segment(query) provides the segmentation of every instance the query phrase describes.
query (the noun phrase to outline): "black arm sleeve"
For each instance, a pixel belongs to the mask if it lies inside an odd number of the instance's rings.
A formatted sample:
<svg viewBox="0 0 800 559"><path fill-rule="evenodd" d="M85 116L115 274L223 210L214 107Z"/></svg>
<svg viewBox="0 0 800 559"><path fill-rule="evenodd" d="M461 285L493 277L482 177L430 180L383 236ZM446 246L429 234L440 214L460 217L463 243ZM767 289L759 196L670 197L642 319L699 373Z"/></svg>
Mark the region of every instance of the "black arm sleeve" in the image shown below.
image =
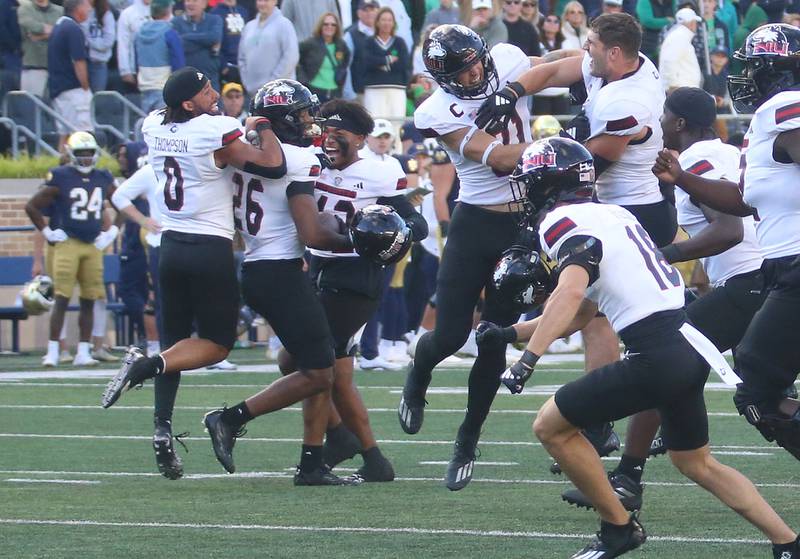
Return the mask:
<svg viewBox="0 0 800 559"><path fill-rule="evenodd" d="M428 226L426 221L422 215L418 212L415 209L404 195L399 195L391 197L381 197L377 199L376 203L390 206L395 209L400 216L404 218L412 233L415 242L425 239L428 235Z"/></svg>
<svg viewBox="0 0 800 559"><path fill-rule="evenodd" d="M301 182L297 181L293 181L287 186L286 193L287 198L291 198L296 195L303 194L314 195L314 187L315 183L308 181Z"/></svg>
<svg viewBox="0 0 800 559"><path fill-rule="evenodd" d="M245 164L242 169L246 172L265 178L272 179L279 179L286 175L287 170L286 159L284 155L281 165L274 167L267 167L248 161Z"/></svg>
<svg viewBox="0 0 800 559"><path fill-rule="evenodd" d="M570 265L576 265L580 266L586 270L589 276L589 285L591 285L599 278L599 265L602 259L602 244L600 240L595 237L583 235L579 235L570 238L565 241L560 248L558 254L558 263L557 274Z"/></svg>

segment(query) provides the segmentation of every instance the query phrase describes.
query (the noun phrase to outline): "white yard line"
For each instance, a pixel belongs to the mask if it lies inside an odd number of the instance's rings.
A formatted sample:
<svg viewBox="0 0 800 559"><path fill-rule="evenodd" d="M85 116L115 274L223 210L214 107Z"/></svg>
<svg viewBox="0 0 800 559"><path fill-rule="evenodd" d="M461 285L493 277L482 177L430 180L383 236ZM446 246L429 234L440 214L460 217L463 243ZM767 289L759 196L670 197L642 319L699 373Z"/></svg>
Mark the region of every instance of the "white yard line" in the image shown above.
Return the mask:
<svg viewBox="0 0 800 559"><path fill-rule="evenodd" d="M509 462L499 461L478 461L477 463L481 466L517 466L520 464L518 462L508 461ZM419 461L418 464L423 465L448 465L450 461Z"/></svg>
<svg viewBox="0 0 800 559"><path fill-rule="evenodd" d="M101 481L91 480L77 480L55 479L43 479L21 478L9 478L4 480L5 482L22 483L33 483L56 484L72 484L85 485L98 484L102 483Z"/></svg>
<svg viewBox="0 0 800 559"><path fill-rule="evenodd" d="M0 524L19 525L138 528L176 529L226 530L277 532L321 532L367 534L400 534L440 536L445 535L457 535L482 538L489 537L512 537L532 539L555 539L584 540L593 536L589 534L576 534L553 532L525 531L477 530L447 528L442 529L410 527L319 526L301 525L233 524L175 523L151 522L120 522L85 520L76 519L70 520L14 519L0 518ZM768 543L763 540L734 538L706 538L676 535L662 536L647 535L649 541L673 543L749 544L760 545Z"/></svg>

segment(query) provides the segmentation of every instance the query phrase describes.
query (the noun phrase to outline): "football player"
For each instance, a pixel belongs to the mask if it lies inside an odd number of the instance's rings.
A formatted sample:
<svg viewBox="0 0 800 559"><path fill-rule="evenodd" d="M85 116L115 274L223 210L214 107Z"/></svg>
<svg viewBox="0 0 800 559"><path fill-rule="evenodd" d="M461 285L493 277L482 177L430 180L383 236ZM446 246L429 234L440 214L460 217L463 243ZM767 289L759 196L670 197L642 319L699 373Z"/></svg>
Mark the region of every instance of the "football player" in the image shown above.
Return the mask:
<svg viewBox="0 0 800 559"><path fill-rule="evenodd" d="M679 181L675 190L679 225L689 234L690 239L662 247L661 251L668 263L687 261L700 258L713 289L710 293L690 303L686 309L690 322L711 341L720 352L735 349L756 312L763 303L761 265L763 260L757 241L752 217L743 218L718 212L696 201L683 190ZM716 119L716 108L714 98L700 88L683 87L675 90L666 100L661 121L665 147L680 152L679 163L689 173L713 180L721 178L735 182L739 180L739 150L718 140L712 127ZM643 488L641 478L659 420L656 410L641 413L652 415L650 431L631 434L625 442L625 455L640 460L639 467L630 474L612 472L608 478L627 510L641 509ZM580 506L591 506L588 500L580 491L572 489L562 494L563 500Z"/></svg>
<svg viewBox="0 0 800 559"><path fill-rule="evenodd" d="M572 137L584 143L593 155L597 174L596 195L599 202L619 204L632 212L659 248L673 242L677 229L675 208L660 190L657 179L648 172L662 145L661 129L658 121L663 110L664 94L657 69L649 59L639 51L641 43L641 28L633 17L624 13L602 15L593 20L586 44L584 58L570 58L536 66L502 89L484 103L480 110L477 124L491 129L509 120L508 105L525 95L538 92L547 87L578 85L572 89L583 93L583 113L565 127ZM582 331L586 347L586 370L590 371L618 359L618 342L606 319L599 316ZM617 435L609 434L610 426L595 426L586 434L609 450L618 448ZM639 466L638 460L623 455L617 470L632 475ZM629 429L649 431L652 425L643 425L643 418L635 418Z"/></svg>
<svg viewBox="0 0 800 559"><path fill-rule="evenodd" d="M251 102L250 115L268 117L285 153L287 174L279 179L264 179L251 173L234 171L234 220L246 246L242 274L242 290L246 304L267 320L296 364L298 371L285 376L234 407L210 411L204 418L216 456L230 474L235 470L232 455L233 446L245 423L255 418L303 400L304 434L300 462L294 478L294 485L342 485L347 481L333 475L323 462L322 446L330 400L328 394L333 383L333 342L323 309L303 268L303 256L306 246L337 251L351 251L352 244L336 223L322 223L314 195L314 185L321 172L321 162L309 149L318 128L314 120L319 108L318 98L299 82L287 79L270 81L260 88Z"/></svg>
<svg viewBox="0 0 800 559"><path fill-rule="evenodd" d="M800 401L784 397L784 391L793 385L800 367L800 257L800 198L793 187L800 177L800 86L800 29L786 24L768 24L753 31L735 57L744 63L744 74L730 76L728 84L732 100L737 111L755 111L743 143L741 188L729 180L711 180L683 171L677 158L668 151L661 152L653 170L662 181L679 184L692 198L717 210L741 216L754 215L758 242L765 260L762 267L766 297L762 306L755 315L737 348L734 361L742 383L738 386L735 401L738 410L767 440L776 442L800 460Z"/></svg>
<svg viewBox="0 0 800 559"><path fill-rule="evenodd" d="M137 348L130 349L120 370L106 387L101 403L106 408L114 404L123 391L155 377L155 420L158 439L157 455L165 457L163 464L172 480L182 475L182 466L172 446L171 421L181 371L217 363L227 356L235 341L238 316L238 285L235 273L232 244L234 225L231 204L233 192L229 166L268 178L279 178L286 173L285 158L268 120L263 117L249 117L248 128L260 139L260 149L238 140L244 133L237 119L219 114L217 93L206 76L192 67L185 67L170 75L163 92L166 108L150 114L143 123L143 134L148 147L148 159L158 180L157 197L162 219L159 271L162 302L163 337L162 344L166 351L146 358ZM199 336L191 338L193 327Z"/></svg>
<svg viewBox="0 0 800 559"><path fill-rule="evenodd" d="M475 125L475 115L482 101L510 81L518 79L535 61L511 44L498 44L489 51L484 40L467 26L443 25L435 29L423 46L423 58L427 69L440 86L415 112L415 125L425 136L439 138L455 166L460 182L459 203L453 211L437 280L437 317L435 329L419 338L398 409L400 427L408 434L418 434L423 422L426 392L435 366L463 346L471 331L474 309L500 255L513 241L517 233L517 218L509 204L511 197L506 177L513 169L525 146L531 141L529 121L530 115L526 100L510 102L509 117L501 126L486 133ZM505 350L486 350L479 353L471 371L466 416L457 434L452 458L446 470L446 485L451 490L463 489L471 479L479 435L499 385L498 376L505 366ZM482 315L489 320L509 326L519 317L512 309L505 308L495 295L488 291Z"/></svg>
<svg viewBox="0 0 800 559"><path fill-rule="evenodd" d="M598 454L579 429L600 422L617 420L642 410L658 409L662 420L664 437L673 464L683 473L762 531L772 541L774 557L800 557L798 534L788 527L744 475L714 459L708 446L708 421L703 395L710 364L722 374L733 374L714 345L691 325L684 309L684 286L680 273L665 260L644 228L631 213L618 205L592 203L594 175L592 156L582 145L565 137L537 141L526 150L512 179L522 188L538 228L540 246L550 259L557 261L557 284L540 318L505 329L491 325L480 339L484 345L488 331L493 346L514 339L530 339L522 358L503 373L501 380L512 393L519 393L534 372L537 361L553 340L577 329L594 317L598 309L605 314L626 345L626 356L561 387L540 409L533 425L534 433L565 473L588 498L601 516L601 526L596 538L572 557L599 559L617 557L644 544L646 533L635 515L629 515L610 486Z"/></svg>
<svg viewBox="0 0 800 559"><path fill-rule="evenodd" d="M407 224L408 235L397 242L392 251L375 259L362 258L352 249L334 251L313 249L309 269L326 315L335 346L334 384L332 394L335 407L328 424L338 425L337 410L347 428L357 436L361 443L364 465L355 473L358 478L367 482L391 481L395 478L392 465L381 453L370 426L367 411L353 382L354 350L353 336L377 310L383 290L384 266L399 261L406 253L412 241L422 241L429 234L426 222L405 197L406 182L405 175L396 165L359 157L359 153L374 125L373 119L361 104L333 99L322 106L324 137L323 149L331 163L317 180L315 194L319 210L333 214L349 225L357 213L367 207L376 204L393 208ZM295 366L283 351L280 362L283 372L294 370Z"/></svg>
<svg viewBox="0 0 800 559"><path fill-rule="evenodd" d="M44 187L36 193L26 205L26 212L35 226L41 231L48 243L54 244L52 264L55 300L50 319L48 349L42 364L47 367L57 366L59 359L59 335L62 329L66 311L76 283L80 286L79 334L80 340L73 366L93 366L98 362L90 355L94 301L105 298L105 287L103 281L103 250L113 242L118 233L118 227L103 222L103 210L114 182L111 172L95 168L101 151L93 135L88 132L75 132L69 136L65 147L70 163L49 170ZM43 211L52 206L49 212L51 223L57 224L55 230L45 223Z"/></svg>

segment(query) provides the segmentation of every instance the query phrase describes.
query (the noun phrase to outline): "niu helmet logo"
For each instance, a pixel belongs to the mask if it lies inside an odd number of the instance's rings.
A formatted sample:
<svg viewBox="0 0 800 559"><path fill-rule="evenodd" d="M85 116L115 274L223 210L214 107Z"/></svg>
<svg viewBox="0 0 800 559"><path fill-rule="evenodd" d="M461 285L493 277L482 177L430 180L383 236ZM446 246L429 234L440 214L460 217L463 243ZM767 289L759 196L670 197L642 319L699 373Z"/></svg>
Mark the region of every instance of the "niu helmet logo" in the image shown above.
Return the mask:
<svg viewBox="0 0 800 559"><path fill-rule="evenodd" d="M264 105L289 105L293 103L293 97L295 90L292 86L285 84L279 84L269 89L264 99Z"/></svg>
<svg viewBox="0 0 800 559"><path fill-rule="evenodd" d="M438 40L434 39L429 41L426 52L426 64L430 69L439 70L444 70L445 60L447 52Z"/></svg>
<svg viewBox="0 0 800 559"><path fill-rule="evenodd" d="M770 26L752 36L751 45L751 55L781 55L785 56L789 54L789 42L785 34L776 26Z"/></svg>

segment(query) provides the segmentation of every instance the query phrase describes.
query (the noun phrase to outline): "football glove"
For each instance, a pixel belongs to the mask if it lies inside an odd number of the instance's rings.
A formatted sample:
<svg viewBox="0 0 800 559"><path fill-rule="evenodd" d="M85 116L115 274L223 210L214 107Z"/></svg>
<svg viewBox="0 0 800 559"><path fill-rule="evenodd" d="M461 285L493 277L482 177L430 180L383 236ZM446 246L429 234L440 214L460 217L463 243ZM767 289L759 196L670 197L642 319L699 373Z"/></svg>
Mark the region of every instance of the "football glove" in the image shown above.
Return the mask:
<svg viewBox="0 0 800 559"><path fill-rule="evenodd" d="M54 244L62 242L67 240L68 236L64 230L59 228L54 230L49 227L50 226L46 226L42 229L42 233L48 242Z"/></svg>
<svg viewBox="0 0 800 559"><path fill-rule="evenodd" d="M509 82L504 88L488 97L481 105L477 113L475 124L478 128L484 129L488 134L493 136L507 129L508 124L516 109L516 101L525 94L524 87L518 82Z"/></svg>
<svg viewBox="0 0 800 559"><path fill-rule="evenodd" d="M564 130L569 137L581 143L585 142L591 134L589 118L583 113L576 116L564 126Z"/></svg>
<svg viewBox="0 0 800 559"><path fill-rule="evenodd" d="M522 392L524 385L530 378L537 362L540 357L532 352L525 350L519 361L502 373L501 377L501 381L509 390L513 394L518 394Z"/></svg>
<svg viewBox="0 0 800 559"><path fill-rule="evenodd" d="M503 349L509 343L514 343L517 339L517 335L516 330L512 327L504 328L498 325L488 321L480 321L476 329L476 342L479 347L487 349Z"/></svg>
<svg viewBox="0 0 800 559"><path fill-rule="evenodd" d="M119 232L119 228L115 225L113 225L107 230L102 232L95 238L94 243L95 247L102 251L106 249L116 238Z"/></svg>

